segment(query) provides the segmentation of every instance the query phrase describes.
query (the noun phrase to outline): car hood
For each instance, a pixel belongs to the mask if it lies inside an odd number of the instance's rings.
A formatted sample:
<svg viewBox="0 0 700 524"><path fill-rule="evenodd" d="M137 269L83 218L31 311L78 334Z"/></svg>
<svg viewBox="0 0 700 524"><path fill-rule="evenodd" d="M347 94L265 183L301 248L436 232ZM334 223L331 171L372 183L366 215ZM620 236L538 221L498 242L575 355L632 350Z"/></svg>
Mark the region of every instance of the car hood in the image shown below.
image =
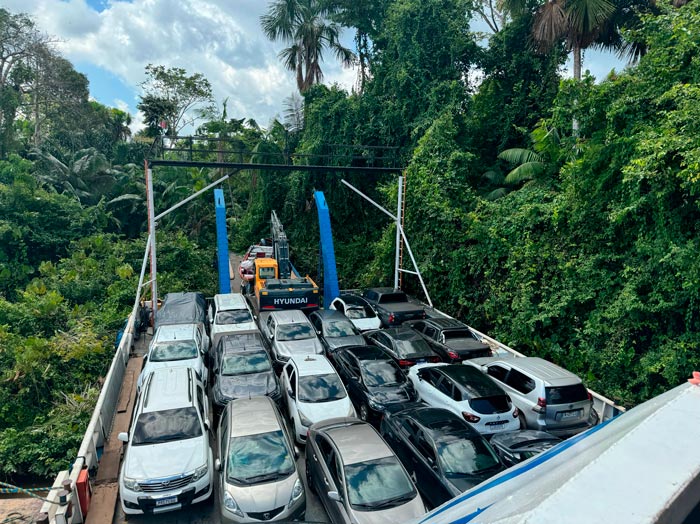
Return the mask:
<svg viewBox="0 0 700 524"><path fill-rule="evenodd" d="M234 499L239 506L241 510L247 513L252 512L264 512L289 504L294 484L299 477L297 473L293 472L290 476L280 480L253 485L235 485L227 483L225 488Z"/></svg>
<svg viewBox="0 0 700 524"><path fill-rule="evenodd" d="M323 354L323 348L320 342L317 338L310 338L310 339L283 341L276 340L274 343L278 354L288 356L296 355L319 354Z"/></svg>
<svg viewBox="0 0 700 524"><path fill-rule="evenodd" d="M353 416L350 412L352 404L348 396L344 398L336 401L311 403L307 402L297 402L298 410L313 423L332 418Z"/></svg>
<svg viewBox="0 0 700 524"><path fill-rule="evenodd" d="M412 500L400 506L378 511L361 511L353 510L353 515L359 524L392 524L412 521L424 515L426 510L420 496L416 495Z"/></svg>
<svg viewBox="0 0 700 524"><path fill-rule="evenodd" d="M390 403L403 402L413 400L413 396L410 389L406 386L391 386L387 387L377 387L367 388L372 399L380 403Z"/></svg>
<svg viewBox="0 0 700 524"><path fill-rule="evenodd" d="M202 436L183 440L147 445L129 446L126 459L123 467L124 475L132 479L141 480L155 479L191 473L197 468L206 463L208 446L206 433Z"/></svg>
<svg viewBox="0 0 700 524"><path fill-rule="evenodd" d="M461 477L451 477L447 479L447 482L453 495L456 496L474 487L500 472L503 469L495 469L483 474L463 476Z"/></svg>
<svg viewBox="0 0 700 524"><path fill-rule="evenodd" d="M263 373L259 373L231 376L225 376L221 375L217 376L217 381L214 387L216 396L221 399L224 398L228 400L247 397L258 396L263 396L274 393L277 389L277 380L275 374L271 371Z"/></svg>
<svg viewBox="0 0 700 524"><path fill-rule="evenodd" d="M381 326L381 320L377 317L372 318L350 319L354 326L361 331L365 331L375 329L379 329Z"/></svg>
<svg viewBox="0 0 700 524"><path fill-rule="evenodd" d="M337 337L325 337L326 342L331 349L335 349L346 346L366 345L366 341L362 335L351 335L353 336Z"/></svg>

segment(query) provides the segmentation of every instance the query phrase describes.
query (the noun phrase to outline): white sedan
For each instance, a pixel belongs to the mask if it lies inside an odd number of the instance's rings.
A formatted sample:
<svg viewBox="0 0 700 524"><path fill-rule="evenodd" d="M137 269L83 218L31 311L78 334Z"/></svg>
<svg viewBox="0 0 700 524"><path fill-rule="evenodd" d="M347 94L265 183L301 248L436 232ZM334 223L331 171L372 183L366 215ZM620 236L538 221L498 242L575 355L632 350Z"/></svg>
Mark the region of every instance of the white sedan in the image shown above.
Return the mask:
<svg viewBox="0 0 700 524"><path fill-rule="evenodd" d="M312 424L324 420L337 417L352 417L357 416L355 410L340 378L326 357L318 354L310 354L299 356L292 356L283 369L281 376L282 390L285 404L290 418L293 422L295 439L300 444L305 444L307 431Z"/></svg>
<svg viewBox="0 0 700 524"><path fill-rule="evenodd" d="M478 432L485 435L520 429L519 412L513 405L509 396L490 378L474 368L457 364L419 364L412 367L408 373L408 377L418 393L420 399L432 406L447 409L462 417Z"/></svg>

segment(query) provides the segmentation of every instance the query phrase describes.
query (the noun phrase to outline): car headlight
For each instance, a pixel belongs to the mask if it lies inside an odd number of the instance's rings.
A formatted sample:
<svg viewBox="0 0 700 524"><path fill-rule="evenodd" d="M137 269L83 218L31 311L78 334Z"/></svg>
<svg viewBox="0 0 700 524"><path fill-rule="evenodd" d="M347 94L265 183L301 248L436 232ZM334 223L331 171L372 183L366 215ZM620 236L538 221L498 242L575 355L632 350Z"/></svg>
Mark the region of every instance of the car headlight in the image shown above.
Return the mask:
<svg viewBox="0 0 700 524"><path fill-rule="evenodd" d="M236 502L230 494L226 490L224 493L224 506L230 511L236 515L241 517L245 517L242 511L239 507Z"/></svg>
<svg viewBox="0 0 700 524"><path fill-rule="evenodd" d="M141 492L142 490L137 480L126 477L123 477L123 483L126 489L136 492Z"/></svg>
<svg viewBox="0 0 700 524"><path fill-rule="evenodd" d="M201 466L196 469L193 475L193 481L197 481L198 479L202 478L207 475L208 471L208 464L205 463L205 464Z"/></svg>
<svg viewBox="0 0 700 524"><path fill-rule="evenodd" d="M314 423L310 420L299 410L298 412L300 420L300 423L304 426L308 428L309 427Z"/></svg>
<svg viewBox="0 0 700 524"><path fill-rule="evenodd" d="M300 479L298 477L293 487L292 492L288 506L289 507L299 499L302 495L304 491L303 486Z"/></svg>

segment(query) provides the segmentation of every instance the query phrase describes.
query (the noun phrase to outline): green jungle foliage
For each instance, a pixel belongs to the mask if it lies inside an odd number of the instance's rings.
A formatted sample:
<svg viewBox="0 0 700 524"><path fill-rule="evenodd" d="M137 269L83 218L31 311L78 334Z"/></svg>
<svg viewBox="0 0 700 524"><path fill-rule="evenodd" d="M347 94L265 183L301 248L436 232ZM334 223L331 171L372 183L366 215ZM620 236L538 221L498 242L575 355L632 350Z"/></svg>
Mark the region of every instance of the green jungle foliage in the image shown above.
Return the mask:
<svg viewBox="0 0 700 524"><path fill-rule="evenodd" d="M159 167L153 171L157 214L228 173L225 184L231 250L239 252L268 234L270 210L276 210L287 229L295 265L321 282L314 190L322 190L330 207L341 288L392 284L395 229L389 218L340 183L344 179L395 213L398 177L391 175L308 173L303 164L406 165L405 229L435 305L525 353L548 358L583 376L588 386L629 407L678 384L700 365L700 266L697 262L700 176L700 3L693 1L680 8L657 4L653 15L627 8L612 42L644 52L639 63L598 83L588 75L580 81L562 80L560 70L570 46L559 40L544 54L530 40L538 2L507 12L506 23L486 41L470 31L470 22L484 14L478 3L437 0L382 0L366 10L347 0L309 0L325 13L326 22L357 29L356 46L363 73L355 92L304 81L302 103L290 103L284 122L274 120L267 128L212 107L208 81L196 73L150 65L162 84L145 84L141 102L150 108L153 136L160 121L171 119L173 129L190 117L177 92L171 99L162 85L199 90L206 115L196 133L208 140L176 143L211 162L229 153L251 164L295 161L300 170L290 173L250 169L232 173L209 169ZM35 54L6 74L0 89L0 476L51 476L73 460L113 354L114 337L132 306L145 243L146 220L143 158L152 143L149 137L129 135L130 115L88 100L88 80L48 47L30 19L0 9L0 33L11 26L22 36L13 43ZM210 194L190 202L158 222L159 291L199 290L210 296L216 291L213 205ZM403 275L403 288L422 297L415 277ZM18 111L22 103L38 109L35 115Z"/></svg>

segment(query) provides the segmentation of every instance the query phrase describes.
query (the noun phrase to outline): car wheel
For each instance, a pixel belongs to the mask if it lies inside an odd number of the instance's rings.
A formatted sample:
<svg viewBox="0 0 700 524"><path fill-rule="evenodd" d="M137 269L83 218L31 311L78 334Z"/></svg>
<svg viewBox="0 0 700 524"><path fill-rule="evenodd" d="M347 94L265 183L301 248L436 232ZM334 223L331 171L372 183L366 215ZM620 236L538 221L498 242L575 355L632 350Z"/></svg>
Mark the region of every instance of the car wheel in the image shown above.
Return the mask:
<svg viewBox="0 0 700 524"><path fill-rule="evenodd" d="M525 418L522 412L520 412L518 416L520 424L520 430L527 429L527 423Z"/></svg>
<svg viewBox="0 0 700 524"><path fill-rule="evenodd" d="M306 466L306 480L307 486L309 490L312 494L316 494L316 489L313 483L309 470L309 465L308 463L304 466Z"/></svg>
<svg viewBox="0 0 700 524"><path fill-rule="evenodd" d="M367 405L363 403L360 408L360 419L366 422L369 420L369 409Z"/></svg>

